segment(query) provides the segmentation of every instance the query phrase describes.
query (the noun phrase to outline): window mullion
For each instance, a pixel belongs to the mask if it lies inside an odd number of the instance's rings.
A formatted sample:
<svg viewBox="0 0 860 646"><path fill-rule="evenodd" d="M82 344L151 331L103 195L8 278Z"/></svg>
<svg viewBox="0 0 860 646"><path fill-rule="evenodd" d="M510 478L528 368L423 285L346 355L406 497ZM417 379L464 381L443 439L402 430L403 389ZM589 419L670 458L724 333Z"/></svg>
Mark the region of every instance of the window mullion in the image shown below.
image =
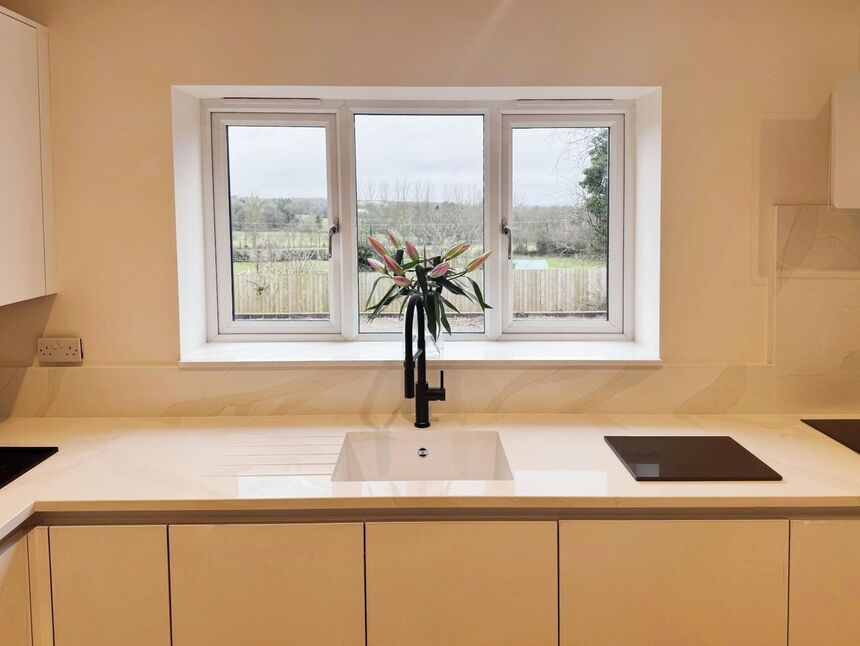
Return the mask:
<svg viewBox="0 0 860 646"><path fill-rule="evenodd" d="M358 319L360 307L358 292L358 274L356 211L355 158L353 112L349 107L343 106L337 112L337 128L338 134L337 157L341 221L340 246L342 264L341 269L341 316L340 327L343 337L348 340L355 340L358 335Z"/></svg>
<svg viewBox="0 0 860 646"><path fill-rule="evenodd" d="M501 224L503 217L503 201L502 126L501 115L497 107L493 106L485 116L485 249L494 251L487 262L484 274L486 298L487 302L494 305L493 309L485 311L485 326L486 334L489 339L497 339L502 335L504 309L501 305L504 286L504 271L506 259L503 255L504 249L501 231Z"/></svg>

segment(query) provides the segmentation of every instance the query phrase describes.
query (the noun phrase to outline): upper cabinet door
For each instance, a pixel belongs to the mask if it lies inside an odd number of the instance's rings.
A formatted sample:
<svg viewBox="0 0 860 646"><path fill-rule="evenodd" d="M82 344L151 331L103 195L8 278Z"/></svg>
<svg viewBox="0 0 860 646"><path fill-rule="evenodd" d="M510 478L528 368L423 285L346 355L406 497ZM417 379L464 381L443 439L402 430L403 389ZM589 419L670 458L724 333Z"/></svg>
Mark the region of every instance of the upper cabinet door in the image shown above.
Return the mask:
<svg viewBox="0 0 860 646"><path fill-rule="evenodd" d="M287 644L322 644L336 646L363 646L365 642L364 603L363 526L359 523L321 523L317 524L207 525L170 526L170 557L173 639L173 646L279 646Z"/></svg>
<svg viewBox="0 0 860 646"><path fill-rule="evenodd" d="M789 638L789 646L813 646L824 644L831 646L855 646L860 643L860 535L860 520L799 520L791 522L791 572Z"/></svg>
<svg viewBox="0 0 860 646"><path fill-rule="evenodd" d="M40 112L45 106L40 106L40 66L45 69L44 61L40 61L40 39L44 36L34 27L0 12L0 305L46 295L45 233L43 194L43 147Z"/></svg>
<svg viewBox="0 0 860 646"><path fill-rule="evenodd" d="M171 645L167 543L166 526L142 526L101 526L51 527L49 531L55 646L167 646Z"/></svg>
<svg viewBox="0 0 860 646"><path fill-rule="evenodd" d="M29 645L31 641L29 577L28 572L28 553L26 539L22 539L17 542L0 549L0 645Z"/></svg>
<svg viewBox="0 0 860 646"><path fill-rule="evenodd" d="M544 521L492 522L459 521L455 522L414 522L370 523L366 524L366 566L368 643L372 646L436 646L557 645L557 523Z"/></svg>
<svg viewBox="0 0 860 646"><path fill-rule="evenodd" d="M638 646L684 644L723 646L727 644L784 645L786 641L788 577L788 521L776 520L713 521L709 520L610 521L561 521L559 533L561 644L634 644Z"/></svg>

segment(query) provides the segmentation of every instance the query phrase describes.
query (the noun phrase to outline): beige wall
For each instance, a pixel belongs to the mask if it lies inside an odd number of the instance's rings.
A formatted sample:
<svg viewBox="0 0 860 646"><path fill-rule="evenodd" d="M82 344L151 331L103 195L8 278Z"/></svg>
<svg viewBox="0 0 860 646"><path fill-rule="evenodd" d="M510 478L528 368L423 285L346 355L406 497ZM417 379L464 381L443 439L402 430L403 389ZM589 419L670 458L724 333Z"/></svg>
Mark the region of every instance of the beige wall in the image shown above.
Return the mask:
<svg viewBox="0 0 860 646"><path fill-rule="evenodd" d="M757 374L772 358L775 203L827 203L828 99L840 76L858 69L860 55L860 3L856 0L413 0L320 1L188 0L2 0L5 5L51 28L57 252L60 294L0 309L0 366L31 365L36 336L70 334L84 337L89 374L8 370L0 375L0 414L13 408L19 394L44 399L44 393L26 394L27 383L95 379L96 371L154 364L173 374L178 356L178 335L171 151L170 84L527 85L663 85L662 353L669 371L699 369L698 375L720 375L731 368ZM539 377L537 372L511 371L503 385ZM677 406L684 402L683 388L666 396ZM612 371L631 381L643 372ZM180 373L187 384L201 377Z"/></svg>

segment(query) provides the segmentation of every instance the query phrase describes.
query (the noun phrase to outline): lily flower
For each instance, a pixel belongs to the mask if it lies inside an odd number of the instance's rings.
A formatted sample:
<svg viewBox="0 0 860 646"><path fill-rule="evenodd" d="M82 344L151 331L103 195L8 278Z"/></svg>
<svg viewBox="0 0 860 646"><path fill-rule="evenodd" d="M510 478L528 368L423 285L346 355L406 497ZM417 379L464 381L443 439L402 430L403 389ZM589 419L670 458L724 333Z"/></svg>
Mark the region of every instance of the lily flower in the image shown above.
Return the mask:
<svg viewBox="0 0 860 646"><path fill-rule="evenodd" d="M461 242L454 245L444 252L443 259L450 260L460 255L466 251L471 247L471 243Z"/></svg>
<svg viewBox="0 0 860 646"><path fill-rule="evenodd" d="M372 236L368 236L368 241L370 245L373 249L379 256L384 258L387 254L387 251L382 243L378 240Z"/></svg>
<svg viewBox="0 0 860 646"><path fill-rule="evenodd" d="M470 261L467 265L465 271L468 273L476 270L480 268L491 254L493 250L490 250L479 256Z"/></svg>
<svg viewBox="0 0 860 646"><path fill-rule="evenodd" d="M393 229L389 228L387 231L387 235L389 239L396 249L400 249L402 245L400 235Z"/></svg>
<svg viewBox="0 0 860 646"><path fill-rule="evenodd" d="M383 255L383 260L388 270L397 275L403 275L403 271L400 265L392 258L386 254L387 255Z"/></svg>
<svg viewBox="0 0 860 646"><path fill-rule="evenodd" d="M392 279L398 286L402 287L406 287L411 284L411 280L405 276L393 276Z"/></svg>
<svg viewBox="0 0 860 646"><path fill-rule="evenodd" d="M447 274L450 268L449 262L442 262L434 267L429 273L429 278L438 278L443 276Z"/></svg>
<svg viewBox="0 0 860 646"><path fill-rule="evenodd" d="M374 271L382 274L386 274L388 273L384 264L372 258L367 259L368 264L372 267Z"/></svg>
<svg viewBox="0 0 860 646"><path fill-rule="evenodd" d="M419 253L415 245L411 242L407 240L404 244L404 248L407 254L412 260L417 262L420 258Z"/></svg>

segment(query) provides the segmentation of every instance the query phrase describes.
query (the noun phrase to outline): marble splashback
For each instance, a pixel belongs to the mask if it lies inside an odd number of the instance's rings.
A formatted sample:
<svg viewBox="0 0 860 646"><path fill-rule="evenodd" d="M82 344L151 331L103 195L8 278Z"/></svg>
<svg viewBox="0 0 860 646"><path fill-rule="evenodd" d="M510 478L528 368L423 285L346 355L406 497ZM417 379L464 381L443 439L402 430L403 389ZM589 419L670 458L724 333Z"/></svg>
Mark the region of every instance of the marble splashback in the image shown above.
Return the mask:
<svg viewBox="0 0 860 646"><path fill-rule="evenodd" d="M860 410L860 212L813 206L777 207L777 248L773 295L773 331L774 405L777 410L793 411L854 412Z"/></svg>
<svg viewBox="0 0 860 646"><path fill-rule="evenodd" d="M402 371L395 368L358 369L234 370L187 370L166 366L158 367L25 368L0 369L0 410L9 416L60 417L93 416L195 416L315 414L336 412L365 413L408 412L413 403L402 398ZM459 368L446 371L447 402L433 403L434 411L452 413L503 413L522 412L596 413L625 412L654 413L744 413L771 410L770 387L773 372L769 366L669 366L654 368Z"/></svg>
<svg viewBox="0 0 860 646"><path fill-rule="evenodd" d="M772 363L761 365L664 365L660 367L459 367L446 371L447 402L432 404L439 413L664 413L687 414L745 413L835 413L860 411L860 211L841 211L823 206L782 206L776 208L775 259L771 281L771 323ZM341 413L390 413L410 411L411 402L402 399L402 374L399 368L183 369L173 366L88 366L71 368L49 367L0 367L0 417L229 416Z"/></svg>

